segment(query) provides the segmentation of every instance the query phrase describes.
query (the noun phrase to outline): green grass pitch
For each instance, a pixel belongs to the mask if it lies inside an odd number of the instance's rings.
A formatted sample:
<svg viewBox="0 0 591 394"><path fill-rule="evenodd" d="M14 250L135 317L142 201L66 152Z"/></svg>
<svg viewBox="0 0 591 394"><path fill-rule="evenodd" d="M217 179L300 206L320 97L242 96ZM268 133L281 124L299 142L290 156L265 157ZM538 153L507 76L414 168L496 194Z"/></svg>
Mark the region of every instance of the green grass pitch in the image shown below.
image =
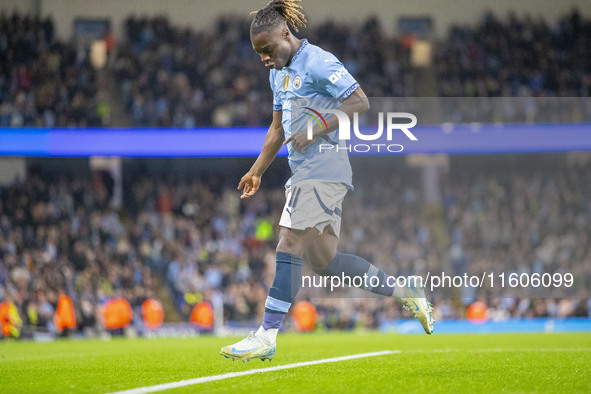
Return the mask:
<svg viewBox="0 0 591 394"><path fill-rule="evenodd" d="M105 393L212 375L384 350L399 350L401 353L282 370L238 377L174 389L167 392L260 392L264 391L299 392L514 392L591 392L591 333L555 334L435 335L403 335L371 333L356 333L283 334L279 336L277 354L271 363L254 360L248 363L228 360L219 355L219 348L238 339L205 336L183 339L162 339L62 340L49 343L15 342L0 343L0 391L4 393L65 392Z"/></svg>

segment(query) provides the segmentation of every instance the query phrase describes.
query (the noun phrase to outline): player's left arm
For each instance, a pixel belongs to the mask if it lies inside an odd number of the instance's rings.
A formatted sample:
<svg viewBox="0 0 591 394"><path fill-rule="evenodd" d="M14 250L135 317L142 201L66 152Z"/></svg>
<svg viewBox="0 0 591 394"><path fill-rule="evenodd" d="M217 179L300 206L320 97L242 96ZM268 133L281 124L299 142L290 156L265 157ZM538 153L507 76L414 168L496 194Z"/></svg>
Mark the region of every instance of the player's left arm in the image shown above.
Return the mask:
<svg viewBox="0 0 591 394"><path fill-rule="evenodd" d="M294 149L297 151L304 153L306 148L312 144L319 137L335 130L339 127L338 117L334 116L329 116L326 120L327 129L316 125L313 129L313 138L309 140L307 130L302 130L295 133L283 143L285 145L291 142ZM354 113L361 115L368 111L370 107L368 98L362 88L360 86L344 100L339 110L347 114L347 115L352 122Z"/></svg>

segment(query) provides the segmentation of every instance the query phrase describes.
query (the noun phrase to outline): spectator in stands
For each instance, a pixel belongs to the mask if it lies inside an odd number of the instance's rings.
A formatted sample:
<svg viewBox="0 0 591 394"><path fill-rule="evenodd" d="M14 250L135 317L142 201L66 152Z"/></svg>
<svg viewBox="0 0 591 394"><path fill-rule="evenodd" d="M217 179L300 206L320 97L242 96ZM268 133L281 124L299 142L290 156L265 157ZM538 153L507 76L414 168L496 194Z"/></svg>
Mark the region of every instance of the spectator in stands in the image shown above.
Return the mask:
<svg viewBox="0 0 591 394"><path fill-rule="evenodd" d="M0 55L0 127L86 127L107 126L109 119L104 116L104 102L101 109L96 99L98 89L96 72L90 64L87 54L81 54L74 46L61 42L54 37L53 22L49 19L42 20L27 15L23 16L16 12L10 16L0 13Z"/></svg>
<svg viewBox="0 0 591 394"><path fill-rule="evenodd" d="M591 92L591 66L587 58L581 56L591 45L591 23L581 17L576 10L552 26L542 19L535 19L529 16L519 18L514 14L510 14L507 21L502 21L491 13L485 15L481 23L475 27L456 25L450 30L449 37L437 46L435 61L439 78L439 91L441 96L496 97L519 96L558 96L562 97L589 96Z"/></svg>

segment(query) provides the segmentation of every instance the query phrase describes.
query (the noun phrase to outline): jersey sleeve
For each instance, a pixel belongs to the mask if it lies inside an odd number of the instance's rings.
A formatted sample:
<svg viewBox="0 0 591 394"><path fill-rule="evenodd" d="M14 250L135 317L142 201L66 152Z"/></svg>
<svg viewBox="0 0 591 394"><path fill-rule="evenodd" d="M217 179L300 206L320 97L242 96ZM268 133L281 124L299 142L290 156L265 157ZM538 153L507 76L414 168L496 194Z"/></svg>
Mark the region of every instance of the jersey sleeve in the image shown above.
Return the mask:
<svg viewBox="0 0 591 394"><path fill-rule="evenodd" d="M333 55L327 52L319 54L312 68L313 77L320 88L326 91L329 96L337 98L348 98L360 85L339 60Z"/></svg>
<svg viewBox="0 0 591 394"><path fill-rule="evenodd" d="M280 100L277 96L276 94L275 83L275 73L271 72L270 73L269 77L270 85L271 89L273 93L273 111L282 111L282 104Z"/></svg>

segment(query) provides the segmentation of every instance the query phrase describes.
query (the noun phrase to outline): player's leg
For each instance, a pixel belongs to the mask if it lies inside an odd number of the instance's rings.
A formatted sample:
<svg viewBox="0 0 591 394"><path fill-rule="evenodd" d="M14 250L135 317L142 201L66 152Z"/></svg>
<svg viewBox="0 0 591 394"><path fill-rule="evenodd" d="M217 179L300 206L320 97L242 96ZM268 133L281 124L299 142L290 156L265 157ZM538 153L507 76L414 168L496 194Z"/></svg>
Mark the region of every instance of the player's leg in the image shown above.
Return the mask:
<svg viewBox="0 0 591 394"><path fill-rule="evenodd" d="M323 272L327 265L334 259L337 254L338 237L335 234L333 228L329 225L324 230L324 231L315 238L311 240L305 252L305 256L310 263L312 270L316 273Z"/></svg>
<svg viewBox="0 0 591 394"><path fill-rule="evenodd" d="M276 261L276 269L274 279L266 300L263 321L258 333L262 336L269 342L275 342L278 331L296 296L301 286L301 282L303 259L304 252L309 244L318 234L316 228L309 228L305 230L297 230L284 227L280 227L279 241L277 246Z"/></svg>
<svg viewBox="0 0 591 394"><path fill-rule="evenodd" d="M303 256L304 251L309 243L319 233L313 227L306 230L295 230L285 227L281 227L276 256L276 270L272 286L269 290L265 305L265 309L262 324L256 332L251 332L248 337L233 345L227 346L221 349L221 353L225 357L247 361L253 358L267 359L271 360L275 353L277 333L300 287L302 270Z"/></svg>
<svg viewBox="0 0 591 394"><path fill-rule="evenodd" d="M361 257L354 255L342 253L337 253L337 247L338 239L329 225L321 235L311 241L306 251L306 257L308 258L315 273L324 276L352 277L368 278L364 282L369 285L360 287L380 295L393 296L396 298L403 298L404 293L402 288L397 288L393 280L388 280L390 276L366 260ZM377 284L373 287L369 286L370 278L378 277L371 281Z"/></svg>
<svg viewBox="0 0 591 394"><path fill-rule="evenodd" d="M392 297L403 303L405 309L409 310L419 321L427 334L432 334L434 321L432 317L432 310L431 305L427 300L423 289L413 285L403 287L397 286L394 278L361 257L353 255L336 252L338 240L332 227L328 225L322 234L310 240L306 252L306 256L309 260L314 271L322 276L353 277L367 278L362 281L362 289L378 294ZM335 223L338 232L340 225Z"/></svg>

